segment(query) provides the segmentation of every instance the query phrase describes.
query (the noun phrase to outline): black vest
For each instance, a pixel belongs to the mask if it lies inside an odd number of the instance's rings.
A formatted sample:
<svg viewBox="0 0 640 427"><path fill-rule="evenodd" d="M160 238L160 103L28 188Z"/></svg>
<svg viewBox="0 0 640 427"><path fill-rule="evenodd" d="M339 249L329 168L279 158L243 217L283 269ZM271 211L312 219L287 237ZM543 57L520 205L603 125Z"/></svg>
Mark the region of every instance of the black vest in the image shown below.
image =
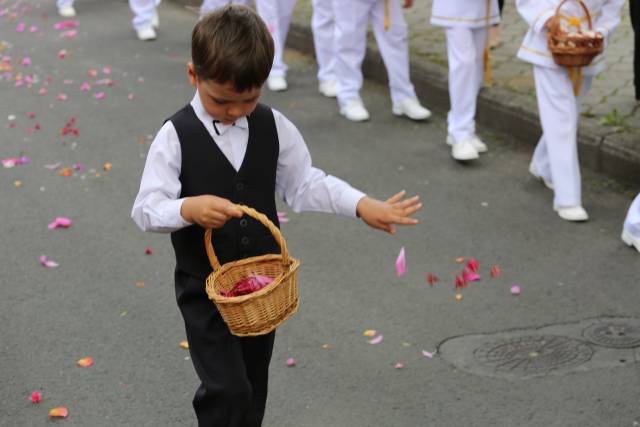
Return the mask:
<svg viewBox="0 0 640 427"><path fill-rule="evenodd" d="M259 104L248 118L249 134L247 150L239 171L235 170L196 115L189 104L169 118L176 130L180 142L182 157L180 180L182 186L180 198L209 194L228 199L235 203L249 206L266 215L275 225L279 226L275 202L275 188L277 164L279 153L279 142L273 113L269 107ZM281 252L269 230L256 220L246 215L241 218L233 218L220 229L213 230L212 241L216 255L221 264L247 257ZM206 278L212 271L204 245L204 229L195 224L171 233L171 238L179 270L197 277Z"/></svg>

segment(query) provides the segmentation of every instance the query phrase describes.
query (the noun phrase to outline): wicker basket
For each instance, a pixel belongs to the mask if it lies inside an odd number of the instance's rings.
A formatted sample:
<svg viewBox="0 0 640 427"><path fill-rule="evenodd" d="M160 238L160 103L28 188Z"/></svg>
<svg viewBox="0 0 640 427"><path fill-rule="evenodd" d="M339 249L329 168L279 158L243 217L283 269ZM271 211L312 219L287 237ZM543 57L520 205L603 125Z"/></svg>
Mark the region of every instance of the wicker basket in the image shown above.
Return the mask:
<svg viewBox="0 0 640 427"><path fill-rule="evenodd" d="M548 46L551 53L556 64L568 67L580 67L589 65L596 56L603 52L604 48L604 38L599 35L592 36L582 32L579 25L577 33L569 33L562 31L558 25L555 31L548 33ZM589 31L593 32L593 27L591 15L587 7L582 0L574 0L578 2L584 11L588 21ZM569 0L563 0L557 7L555 13L555 19L562 19L560 12L561 6Z"/></svg>
<svg viewBox="0 0 640 427"><path fill-rule="evenodd" d="M221 266L215 254L211 241L212 229L205 231L205 246L213 271L206 280L206 291L209 297L213 301L232 334L238 336L257 336L269 333L295 313L298 306L297 270L301 262L289 256L286 244L278 228L264 215L247 206L237 205L244 213L256 219L269 229L281 249L281 254L270 254L243 259L227 263ZM273 282L258 291L245 295L234 297L223 297L219 291L230 291L238 281L254 275L263 275L272 278Z"/></svg>

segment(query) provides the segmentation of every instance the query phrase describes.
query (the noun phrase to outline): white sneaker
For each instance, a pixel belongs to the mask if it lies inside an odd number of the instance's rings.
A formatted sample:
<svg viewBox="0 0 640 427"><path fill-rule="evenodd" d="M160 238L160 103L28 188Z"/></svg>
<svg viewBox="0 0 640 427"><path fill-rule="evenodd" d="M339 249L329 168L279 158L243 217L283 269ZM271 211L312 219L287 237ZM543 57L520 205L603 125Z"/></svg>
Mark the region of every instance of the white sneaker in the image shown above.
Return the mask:
<svg viewBox="0 0 640 427"><path fill-rule="evenodd" d="M69 18L74 17L76 16L76 12L73 6L69 5L68 5L58 8L58 14L63 17Z"/></svg>
<svg viewBox="0 0 640 427"><path fill-rule="evenodd" d="M349 120L356 122L360 122L364 121L369 120L370 117L368 112L360 99L350 99L345 105L340 107L340 114L347 118Z"/></svg>
<svg viewBox="0 0 640 427"><path fill-rule="evenodd" d="M626 230L623 230L621 237L621 238L625 244L631 247L634 247L639 253L640 251L640 237L635 236Z"/></svg>
<svg viewBox="0 0 640 427"><path fill-rule="evenodd" d="M137 30L136 29L138 39L142 41L146 41L155 40L157 36L153 26L147 26L149 27L144 27Z"/></svg>
<svg viewBox="0 0 640 427"><path fill-rule="evenodd" d="M393 104L392 109L393 114L400 116L404 115L413 120L425 120L431 117L431 112L427 108L423 107L417 99L413 98L407 98L403 100Z"/></svg>
<svg viewBox="0 0 640 427"><path fill-rule="evenodd" d="M466 140L463 140L453 145L451 151L452 156L455 160L462 161L467 161L477 159L480 157L477 151L473 146L470 139Z"/></svg>
<svg viewBox="0 0 640 427"><path fill-rule="evenodd" d="M281 91L286 91L288 87L286 80L284 76L272 76L267 78L267 87L272 91L278 92Z"/></svg>
<svg viewBox="0 0 640 427"><path fill-rule="evenodd" d="M151 19L151 25L154 29L158 29L159 27L159 17L157 11L154 11L154 13Z"/></svg>
<svg viewBox="0 0 640 427"><path fill-rule="evenodd" d="M337 81L335 80L328 80L319 83L319 92L326 97L333 98L337 97Z"/></svg>
<svg viewBox="0 0 640 427"><path fill-rule="evenodd" d="M554 190L554 186L552 182L541 176L537 171L533 163L530 163L529 167L529 171L534 177L542 182L549 189Z"/></svg>
<svg viewBox="0 0 640 427"><path fill-rule="evenodd" d="M578 222L587 221L589 218L588 214L585 209L581 206L574 206L572 207L562 207L554 208L557 212L560 217L565 220L574 222Z"/></svg>
<svg viewBox="0 0 640 427"><path fill-rule="evenodd" d="M470 141L471 145L475 148L478 153L485 153L489 150L486 144L480 140L478 136L474 135L469 141ZM447 135L447 141L446 139L447 144L452 145L454 145L454 139L451 135Z"/></svg>

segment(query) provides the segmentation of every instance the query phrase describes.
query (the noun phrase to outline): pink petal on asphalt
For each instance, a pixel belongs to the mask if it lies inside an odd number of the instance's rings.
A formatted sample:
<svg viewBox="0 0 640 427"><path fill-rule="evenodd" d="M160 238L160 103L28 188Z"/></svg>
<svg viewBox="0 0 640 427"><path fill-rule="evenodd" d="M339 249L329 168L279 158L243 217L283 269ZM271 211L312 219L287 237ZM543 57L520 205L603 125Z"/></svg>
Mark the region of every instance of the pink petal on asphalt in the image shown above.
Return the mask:
<svg viewBox="0 0 640 427"><path fill-rule="evenodd" d="M35 391L31 393L30 398L31 402L34 404L40 403L41 399L42 399L42 395L40 392L36 391Z"/></svg>
<svg viewBox="0 0 640 427"><path fill-rule="evenodd" d="M479 265L477 261L472 257L471 257L468 262L466 266L466 268L472 272L477 273L479 269Z"/></svg>
<svg viewBox="0 0 640 427"><path fill-rule="evenodd" d="M80 90L84 92L88 92L91 88L91 84L85 81L85 82L82 83L80 87Z"/></svg>
<svg viewBox="0 0 640 427"><path fill-rule="evenodd" d="M27 65L31 65L31 61L30 57L24 57L22 60L22 65L29 66Z"/></svg>
<svg viewBox="0 0 640 427"><path fill-rule="evenodd" d="M467 282L470 282L477 281L481 280L481 276L474 272L467 269L465 269L462 273L463 280Z"/></svg>
<svg viewBox="0 0 640 427"><path fill-rule="evenodd" d="M101 100L105 98L105 92L99 92L94 94L94 98L97 100Z"/></svg>
<svg viewBox="0 0 640 427"><path fill-rule="evenodd" d="M495 265L494 264L491 268L490 273L492 278L498 278L501 274L501 270L499 266Z"/></svg>
<svg viewBox="0 0 640 427"><path fill-rule="evenodd" d="M77 30L69 30L67 31L61 32L59 35L59 37L64 38L74 38L77 36L78 32Z"/></svg>
<svg viewBox="0 0 640 427"><path fill-rule="evenodd" d="M394 366L395 369L402 369L404 367L403 363L399 362L397 362Z"/></svg>
<svg viewBox="0 0 640 427"><path fill-rule="evenodd" d="M281 224L284 224L289 222L289 220L286 216L286 213L284 212L277 212L278 219Z"/></svg>
<svg viewBox="0 0 640 427"><path fill-rule="evenodd" d="M406 264L405 251L404 247L402 247L398 256L395 263L397 276L401 277L405 275L407 270Z"/></svg>
<svg viewBox="0 0 640 427"><path fill-rule="evenodd" d="M59 266L60 265L56 262L52 260L49 260L45 255L41 255L39 258L40 263L45 267L50 268L54 268Z"/></svg>
<svg viewBox="0 0 640 427"><path fill-rule="evenodd" d="M15 31L19 33L21 33L25 31L26 25L25 23L21 22L16 27Z"/></svg>
<svg viewBox="0 0 640 427"><path fill-rule="evenodd" d="M294 358L288 358L286 361L287 366L291 367L296 366L296 362Z"/></svg>
<svg viewBox="0 0 640 427"><path fill-rule="evenodd" d="M512 295L519 295L521 292L521 288L519 286L515 285L511 287L510 291Z"/></svg>
<svg viewBox="0 0 640 427"><path fill-rule="evenodd" d="M64 21L54 24L54 29L58 30L62 30L68 28L75 28L79 26L80 25L78 21Z"/></svg>
<svg viewBox="0 0 640 427"><path fill-rule="evenodd" d="M72 223L71 219L64 217L56 217L48 226L49 229L62 228L69 228L72 224Z"/></svg>
<svg viewBox="0 0 640 427"><path fill-rule="evenodd" d="M61 166L61 162L57 162L59 163L49 164L44 165L44 167L50 170L54 170L60 167Z"/></svg>
<svg viewBox="0 0 640 427"><path fill-rule="evenodd" d="M67 95L63 93L61 93L56 96L57 101L58 100L63 101L67 100Z"/></svg>
<svg viewBox="0 0 640 427"><path fill-rule="evenodd" d="M383 335L378 335L378 336L366 342L370 343L368 344L376 345L382 342L383 340Z"/></svg>
<svg viewBox="0 0 640 427"><path fill-rule="evenodd" d="M422 350L422 355L425 357L429 358L433 358L434 354L433 352L429 352L424 350Z"/></svg>

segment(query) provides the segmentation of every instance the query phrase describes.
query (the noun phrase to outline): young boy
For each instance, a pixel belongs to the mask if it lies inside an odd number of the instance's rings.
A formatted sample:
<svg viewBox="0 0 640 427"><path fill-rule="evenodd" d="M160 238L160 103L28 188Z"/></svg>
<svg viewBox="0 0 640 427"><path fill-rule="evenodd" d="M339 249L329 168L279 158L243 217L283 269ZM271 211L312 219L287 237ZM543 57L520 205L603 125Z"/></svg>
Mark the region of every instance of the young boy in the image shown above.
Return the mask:
<svg viewBox="0 0 640 427"><path fill-rule="evenodd" d="M577 23L587 30L587 19L578 2L567 2L561 7L562 23L554 17L556 9L562 0L517 0L516 5L520 14L530 26L517 55L520 59L532 63L542 131L542 135L536 147L530 167L530 173L544 182L546 186L554 190L553 208L562 219L569 221L588 221L588 215L581 202L581 181L578 157L577 136L578 124L582 97L588 92L593 77L604 69L603 55L597 56L589 66L582 68L568 68L557 65L554 61L547 45L547 33L550 28L560 25L572 26L574 31ZM587 4L593 21L593 30L605 37L605 42L620 21L620 13L624 0L588 0Z"/></svg>
<svg viewBox="0 0 640 427"><path fill-rule="evenodd" d="M248 7L229 5L212 12L198 22L192 33L192 62L188 64L188 77L197 90L192 101L164 123L149 150L139 192L133 205L132 218L145 231L170 232L177 262L175 281L177 302L183 316L192 360L201 383L192 401L200 426L256 427L261 425L267 396L268 369L274 341L274 333L252 338L240 338L232 335L206 294L204 282L211 270L203 245L204 228L214 228L213 245L221 263L280 250L267 230L253 218L244 217L235 204L246 204L267 215L278 226L275 198L276 191L295 211L314 210L361 217L371 227L395 233L395 224L417 224L411 216L421 207L418 197L404 198L404 191L384 202L369 198L343 181L312 167L308 149L296 127L280 113L258 102L262 87L269 74L273 59L273 41L263 21Z"/></svg>
<svg viewBox="0 0 640 427"><path fill-rule="evenodd" d="M475 122L477 97L483 81L485 61L484 53L487 48L487 30L490 25L498 25L500 18L497 0L434 0L432 8L431 24L445 28L448 60L448 83L451 108L447 116L448 128L447 144L451 145L451 154L454 159L460 161L467 161L479 158L479 153L487 152L487 146L476 135Z"/></svg>
<svg viewBox="0 0 640 427"><path fill-rule="evenodd" d="M627 246L634 247L640 253L640 194L639 194L634 200L628 212L624 225L622 235L622 239Z"/></svg>
<svg viewBox="0 0 640 427"><path fill-rule="evenodd" d="M368 120L370 116L363 103L359 93L363 83L363 77L361 67L365 54L368 22L371 21L376 40L389 77L389 86L393 104L392 113L399 116L406 116L414 120L424 120L430 117L431 112L422 106L418 100L409 77L409 57L408 53L407 28L399 0L356 0L342 1L334 0L334 6L336 33L336 73L338 80L338 88L337 95L340 114L349 120L359 122ZM414 0L403 0L403 5L406 9L412 6Z"/></svg>

